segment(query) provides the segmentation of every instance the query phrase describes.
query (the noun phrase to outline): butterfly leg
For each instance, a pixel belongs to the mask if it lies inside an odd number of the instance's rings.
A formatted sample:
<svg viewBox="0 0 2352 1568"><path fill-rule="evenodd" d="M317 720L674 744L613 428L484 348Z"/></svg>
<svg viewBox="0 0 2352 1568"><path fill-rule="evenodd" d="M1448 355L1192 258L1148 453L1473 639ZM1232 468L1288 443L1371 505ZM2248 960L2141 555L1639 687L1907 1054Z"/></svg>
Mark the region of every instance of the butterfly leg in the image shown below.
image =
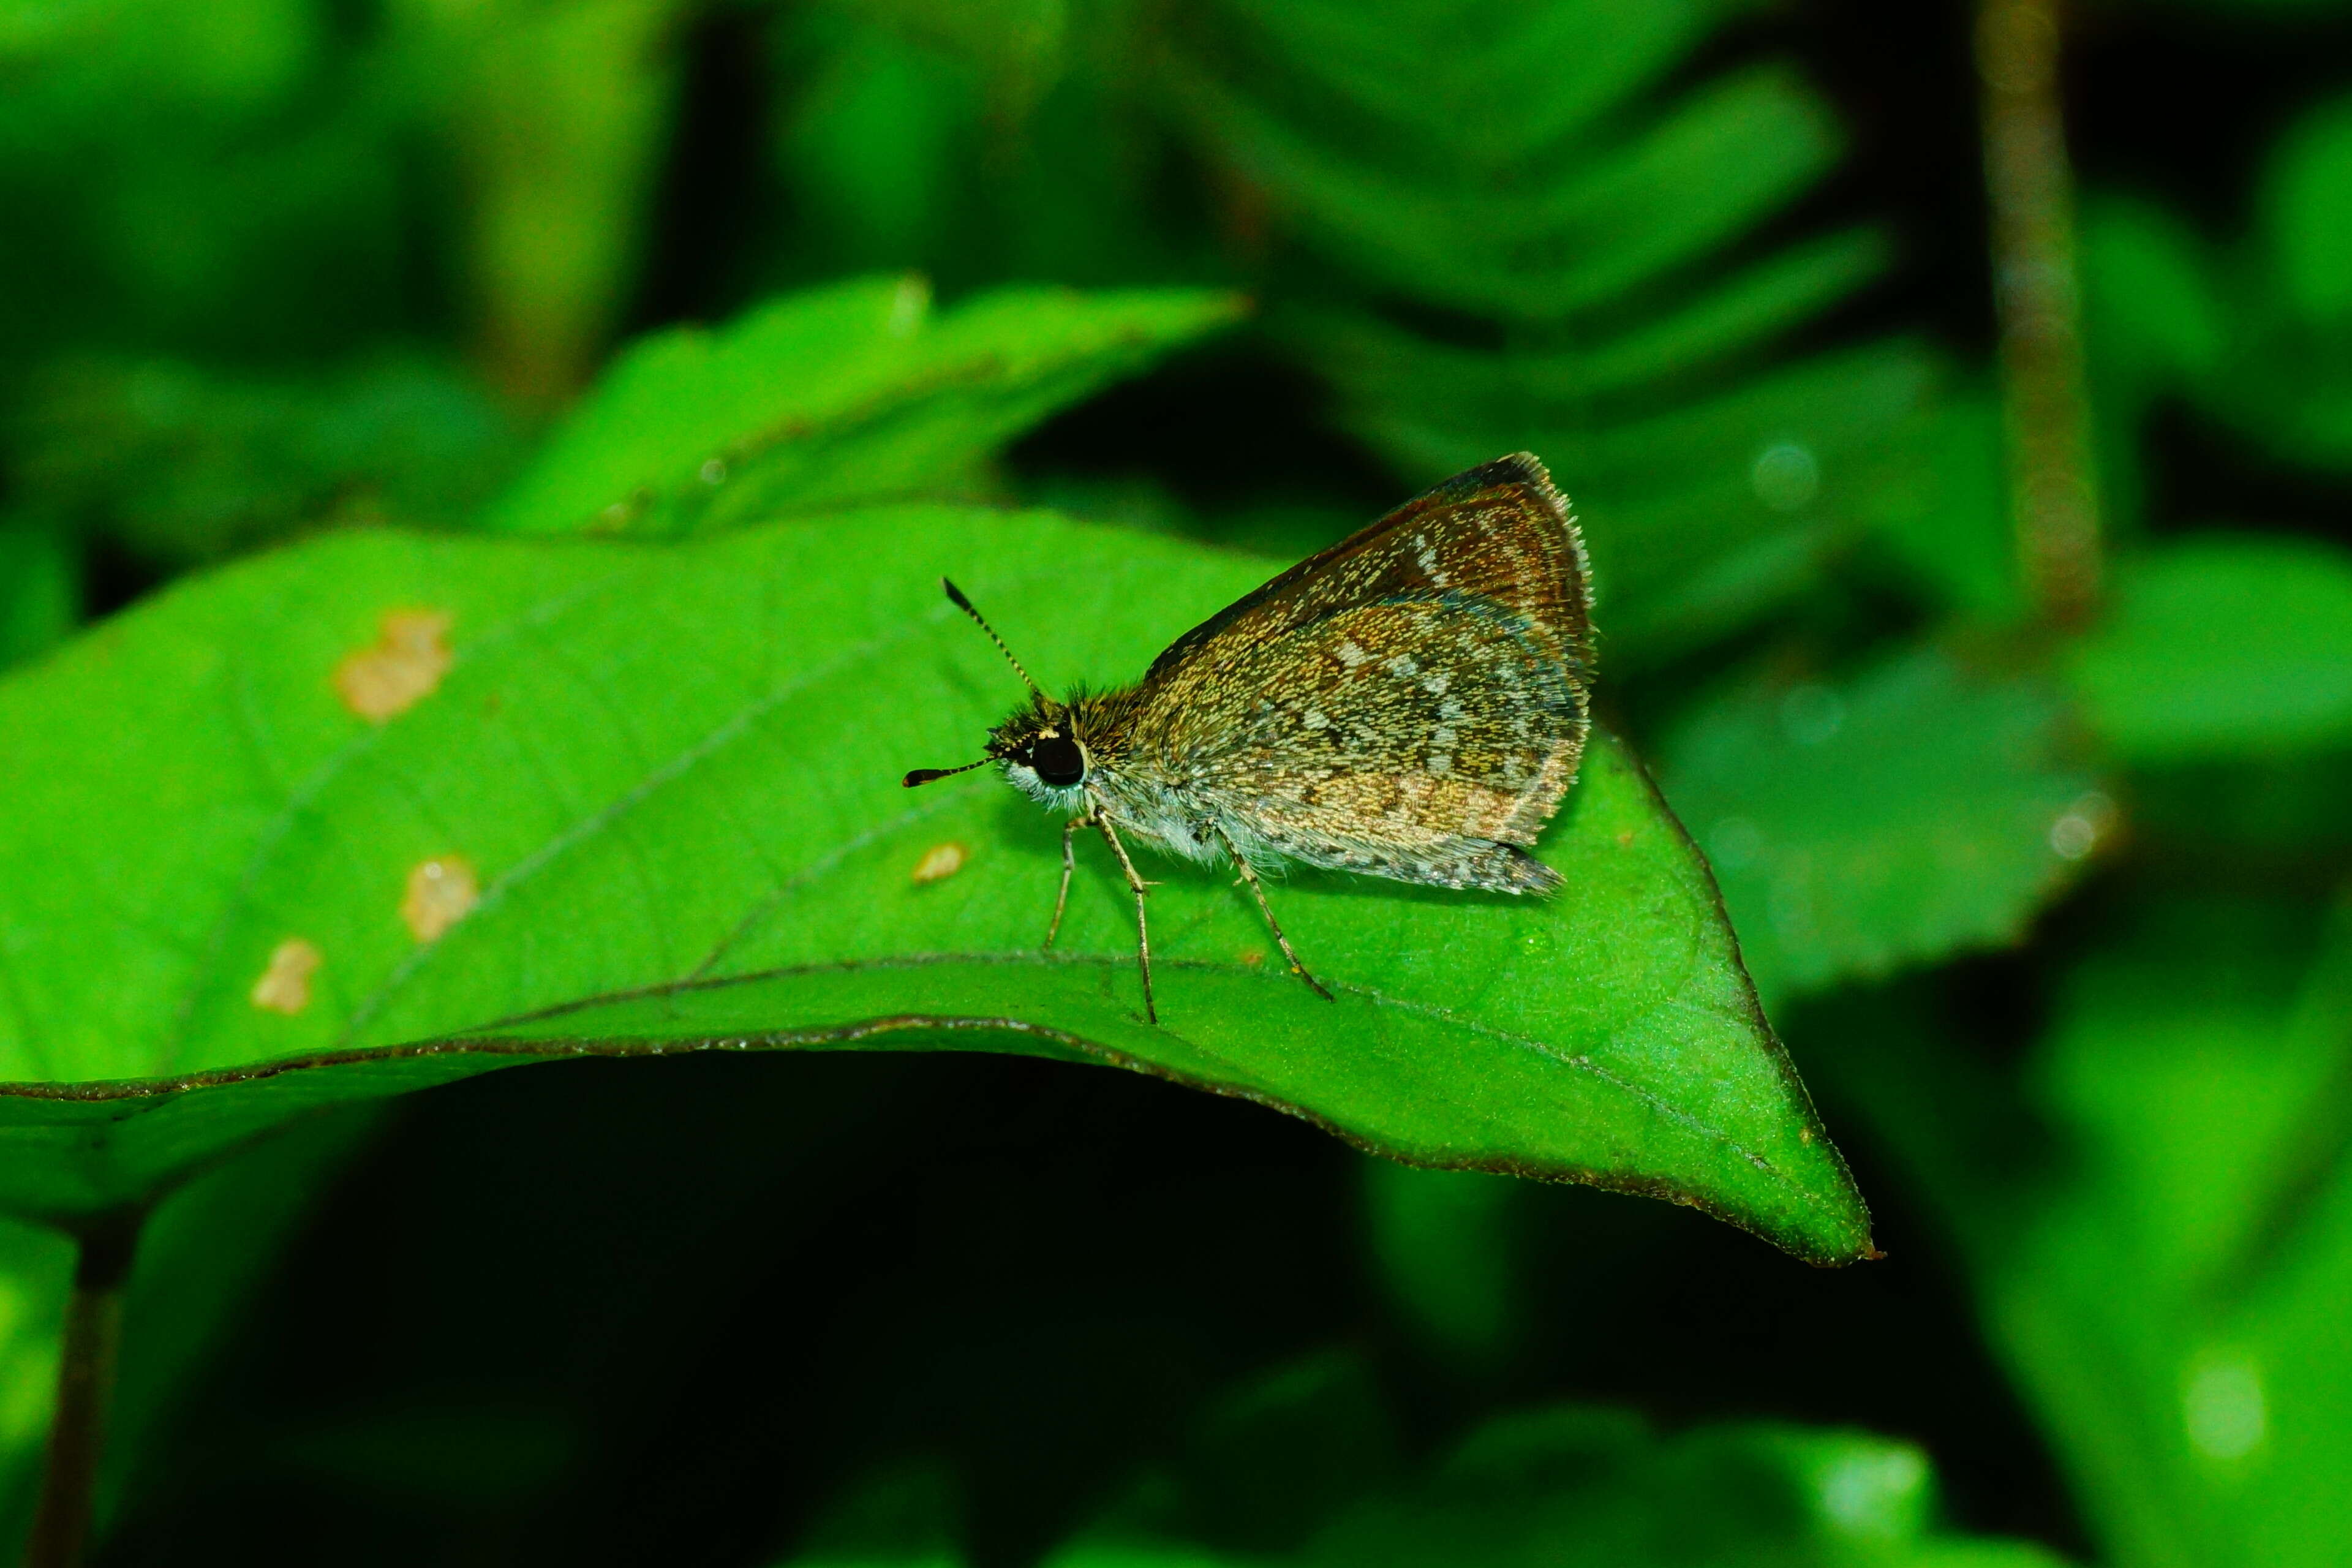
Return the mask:
<svg viewBox="0 0 2352 1568"><path fill-rule="evenodd" d="M1118 860L1135 897L1138 926L1139 957L1148 1022L1157 1024L1151 981L1148 929L1145 908L1148 884L1137 872L1108 815L1097 808L1091 815L1094 825L1098 827Z"/></svg>
<svg viewBox="0 0 2352 1568"><path fill-rule="evenodd" d="M1218 835L1239 870L1241 878L1252 892L1279 949L1291 969L1317 994L1328 1001L1336 999L1303 965L1284 933L1263 890L1260 879L1254 868L1234 846L1221 827Z"/></svg>
<svg viewBox="0 0 2352 1568"><path fill-rule="evenodd" d="M1054 913L1042 946L1047 950L1053 947L1063 920L1074 869L1073 838L1078 828L1092 824L1095 815L1090 811L1066 822L1062 841L1062 870Z"/></svg>

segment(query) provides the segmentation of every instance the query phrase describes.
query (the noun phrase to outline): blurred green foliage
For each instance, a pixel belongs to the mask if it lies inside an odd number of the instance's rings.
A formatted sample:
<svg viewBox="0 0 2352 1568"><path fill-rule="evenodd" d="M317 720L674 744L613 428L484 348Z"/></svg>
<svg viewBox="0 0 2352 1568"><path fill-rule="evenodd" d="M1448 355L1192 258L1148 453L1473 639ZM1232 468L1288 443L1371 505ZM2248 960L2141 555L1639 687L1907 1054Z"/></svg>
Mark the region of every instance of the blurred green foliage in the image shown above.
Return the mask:
<svg viewBox="0 0 2352 1568"><path fill-rule="evenodd" d="M1628 1411L1566 1405L1526 1410L1486 1423L1426 1468L1406 1463L1368 1369L1346 1355L1327 1355L1281 1369L1212 1401L1181 1457L1142 1478L1097 1521L1043 1559L1055 1568L1217 1568L1243 1564L1699 1564L1732 1563L2026 1568L2059 1561L2025 1544L1959 1538L1941 1529L1931 1468L1917 1449L1862 1434L1760 1424L1726 1425L1664 1436ZM951 1500L919 1468L877 1475L818 1526L790 1568L899 1568L957 1563Z"/></svg>
<svg viewBox="0 0 2352 1568"><path fill-rule="evenodd" d="M1380 6L1230 2L1208 8L1176 79L1204 138L1299 238L1297 300L1276 323L1333 385L1339 416L1413 479L1433 479L1502 450L1536 449L1575 475L1618 658L1652 657L1745 623L1801 586L1822 554L1862 521L1868 458L1923 409L1933 369L1918 347L1890 341L1792 357L1787 341L1885 268L1885 240L1867 226L1759 251L1755 232L1835 165L1842 135L1820 98L1781 64L1756 61L1680 91L1661 91L1737 5L1486 5L1444 0Z"/></svg>
<svg viewBox="0 0 2352 1568"><path fill-rule="evenodd" d="M2269 150L2248 194L2248 231L2229 243L2210 242L2178 214L2142 195L2116 194L2093 204L2085 225L2085 279L2109 437L2106 457L2119 503L2136 510L2147 484L2137 428L2152 405L2173 399L2278 462L2340 475L2352 471L2352 96L2312 106L2289 125Z"/></svg>
<svg viewBox="0 0 2352 1568"><path fill-rule="evenodd" d="M1969 947L2013 944L2028 914L2066 882L2108 826L2112 808L2064 734L2058 695L2031 672L1972 668L1951 650L1925 646L1883 661L1847 683L1762 679L1693 706L1662 758L1672 795L1699 835L1743 938L1743 955L1768 998L1881 974Z"/></svg>
<svg viewBox="0 0 2352 1568"><path fill-rule="evenodd" d="M2196 177L2127 142L2114 87L2081 95L2082 278L2110 554L2103 614L2079 633L2035 626L2014 563L1990 358L1950 280L1982 293L1973 163L1886 133L1853 50L1937 47L1968 98L1960 9L1908 35L1846 6L1581 0L840 0L696 6L667 0L64 0L0 9L0 1032L21 1080L81 1087L502 1027L501 1046L732 1039L925 1007L1023 1018L1049 1060L1100 1055L1297 1110L1386 1149L1651 1186L1827 1258L1859 1249L1861 1211L1736 963L1739 955L1896 1228L2029 1411L2082 1532L2051 1543L2131 1568L2334 1562L2350 1535L2352 1120L2352 106L2339 5L2300 0L2100 7L2084 79L2113 82L2167 48L2193 62ZM991 1446L924 1451L924 1410L886 1409L896 1457L804 1467L762 1526L667 1558L813 1564L2046 1562L1936 1489L1969 1455L1928 1399L1931 1347L1795 1366L1799 1386L1893 1391L1867 1419L1746 1384L1689 1395L1542 1380L1561 1296L1621 1290L1602 1225L1505 1178L1378 1164L1304 1202L1297 1238L1358 1249L1349 1317L1242 1334L1223 1364L1260 1370L1129 1450L1065 1453L1016 1550ZM1127 676L1188 619L1446 471L1526 447L1579 503L1596 561L1607 742L1546 847L1581 872L1576 897L1523 910L1309 877L1276 892L1296 932L1358 991L1335 1011L1267 973L1258 930L1210 877L1160 889L1174 1032L1134 1024L1116 889L1081 882L1067 965L832 973L843 958L1027 949L1055 868L1051 824L981 787L901 798L899 769L959 760L1012 691L992 652L931 596L941 570L968 582L1050 686ZM593 1511L593 1444L646 1416L425 1380L368 1409L206 1431L306 1222L351 1228L335 1174L368 1155L369 1112L295 1113L457 1077L487 1060L427 1055L125 1101L16 1095L2 1189L49 1214L173 1184L139 1260L105 1504L132 1542L176 1537L222 1475L277 1473L272 1504L365 1494L482 1560L534 1561L509 1500ZM21 1521L45 1425L68 1249L13 1220L0 1233L0 1464ZM355 716L333 673L374 638L454 658L437 708ZM446 941L401 926L404 868L462 853L482 903ZM672 1269L678 1322L740 1357L727 1275ZM1168 1309L1086 1367L1150 1367L1213 1331ZM319 939L315 1010L254 1004L278 943ZM678 996L607 996L740 945L740 985ZM310 1560L436 1555L344 1512ZM467 1268L436 1234L383 1246L469 1304ZM1035 1395L1022 1355L998 1348L969 1374L1009 1412ZM1642 752L1713 866L1728 924L1633 759ZM406 646L382 616L455 606L455 622ZM951 841L970 868L919 887L909 867ZM812 1210L885 1188L853 1160ZM1021 1139L1123 1138L1039 1113ZM1633 1324L1617 1349L1674 1353L1673 1327ZM1104 526L949 508L1042 504ZM629 1344L587 1301L568 1333ZM724 1205L674 1193L654 1229ZM876 1224L875 1270L919 1215Z"/></svg>
<svg viewBox="0 0 2352 1568"><path fill-rule="evenodd" d="M2108 620L2074 654L2071 673L2087 718L2119 755L2135 762L2159 763L2194 758L2342 751L2352 742L2352 563L2342 551L2304 541L2255 536L2210 536L2179 541L2129 562L2119 576Z"/></svg>
<svg viewBox="0 0 2352 1568"><path fill-rule="evenodd" d="M79 618L80 595L75 553L60 529L25 520L0 523L0 668L42 652L71 631Z"/></svg>
<svg viewBox="0 0 2352 1568"><path fill-rule="evenodd" d="M2046 1035L2014 1083L1990 1075L1925 1015L1909 1024L1924 1052L1918 1063L1897 1068L1851 1035L1895 1028L1916 995L1846 1005L1822 1027L1843 1058L1837 1070L1874 1097L1896 1147L1969 1254L1988 1329L2061 1442L2085 1510L2119 1562L2326 1563L2341 1550L2347 1366L2336 1320L2352 1262L2345 1089L2352 1066L2352 939L2343 903L2322 923L2294 901L2160 898L2128 914L2069 968Z"/></svg>
<svg viewBox="0 0 2352 1568"><path fill-rule="evenodd" d="M15 433L15 482L53 530L106 531L147 559L175 567L204 563L287 536L303 528L388 522L446 527L459 526L482 504L524 450L511 416L453 367L414 359L358 364L323 377L267 378L222 374L197 363L156 359L90 358L53 361L28 379L26 416Z"/></svg>
<svg viewBox="0 0 2352 1568"><path fill-rule="evenodd" d="M529 473L488 512L483 526L495 531L623 533L658 537L864 501L991 492L986 462L1005 440L1163 352L1239 317L1243 300L1198 289L1084 296L1064 290L1002 289L933 321L928 284L909 276L855 282L780 300L713 337L689 329L655 336L635 346L556 433Z"/></svg>

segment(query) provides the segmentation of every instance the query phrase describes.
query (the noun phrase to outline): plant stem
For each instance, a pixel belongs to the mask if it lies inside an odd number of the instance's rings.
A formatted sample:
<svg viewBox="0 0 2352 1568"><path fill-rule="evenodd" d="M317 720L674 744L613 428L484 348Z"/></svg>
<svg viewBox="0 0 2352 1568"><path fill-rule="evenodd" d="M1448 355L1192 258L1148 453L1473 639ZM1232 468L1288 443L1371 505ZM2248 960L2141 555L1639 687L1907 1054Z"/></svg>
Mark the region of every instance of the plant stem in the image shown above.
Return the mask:
<svg viewBox="0 0 2352 1568"><path fill-rule="evenodd" d="M2059 79L2060 29L2056 0L1980 0L1976 37L1978 68L1983 87L1983 136L2012 514L2027 589L2042 617L2060 626L2080 625L2095 609L2102 578L2100 525L2081 332L2072 178L2065 145Z"/></svg>
<svg viewBox="0 0 2352 1568"><path fill-rule="evenodd" d="M43 1487L25 1559L26 1568L78 1568L83 1560L91 1529L95 1488L120 1341L123 1289L131 1267L143 1215L134 1212L110 1216L80 1232L76 1272L66 1316L55 1414L48 1442Z"/></svg>

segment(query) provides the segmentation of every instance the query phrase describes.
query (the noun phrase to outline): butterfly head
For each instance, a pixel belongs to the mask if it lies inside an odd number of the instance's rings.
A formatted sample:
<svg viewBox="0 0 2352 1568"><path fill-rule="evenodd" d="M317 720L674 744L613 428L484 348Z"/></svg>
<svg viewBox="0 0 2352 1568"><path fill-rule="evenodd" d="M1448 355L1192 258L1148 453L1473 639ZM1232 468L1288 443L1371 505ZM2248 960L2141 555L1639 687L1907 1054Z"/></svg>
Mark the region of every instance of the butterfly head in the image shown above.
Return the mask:
<svg viewBox="0 0 2352 1568"><path fill-rule="evenodd" d="M1009 781L1034 799L1058 807L1074 809L1085 802L1084 787L1094 766L1094 757L1078 735L1076 709L1086 701L1065 703L1049 700L987 622L952 583L942 578L942 586L950 600L982 627L1030 689L1032 700L992 731L982 760L953 769L917 769L904 775L905 786L913 787L994 762L1000 764Z"/></svg>
<svg viewBox="0 0 2352 1568"><path fill-rule="evenodd" d="M1000 763L1009 782L1034 799L1058 807L1074 807L1081 803L1084 786L1094 767L1094 756L1077 731L1071 706L1039 696L1028 706L1013 713L992 731L985 752Z"/></svg>

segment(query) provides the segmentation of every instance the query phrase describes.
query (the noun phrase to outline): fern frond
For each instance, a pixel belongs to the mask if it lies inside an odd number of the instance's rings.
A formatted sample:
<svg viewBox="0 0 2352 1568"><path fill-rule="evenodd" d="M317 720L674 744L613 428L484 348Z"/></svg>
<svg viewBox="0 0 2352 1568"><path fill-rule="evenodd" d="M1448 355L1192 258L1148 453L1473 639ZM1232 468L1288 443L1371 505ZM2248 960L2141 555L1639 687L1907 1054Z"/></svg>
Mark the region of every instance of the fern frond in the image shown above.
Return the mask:
<svg viewBox="0 0 2352 1568"><path fill-rule="evenodd" d="M1818 552L1863 526L1858 488L1866 459L1917 420L1937 381L1934 355L1913 343L1874 343L1789 363L1784 342L1884 271L1887 242L1867 228L1762 248L1756 237L1834 167L1843 137L1826 105L1792 72L1770 62L1735 67L1689 85L1669 85L1736 5L1698 3L1627 7L1592 0L1414 0L1372 7L1317 0L1221 0L1181 52L1175 77L1201 134L1313 256L1316 301L1273 312L1271 322L1336 389L1340 420L1418 480L1523 446L1544 455L1587 519L1614 638L1664 652L1726 630L1804 584Z"/></svg>

